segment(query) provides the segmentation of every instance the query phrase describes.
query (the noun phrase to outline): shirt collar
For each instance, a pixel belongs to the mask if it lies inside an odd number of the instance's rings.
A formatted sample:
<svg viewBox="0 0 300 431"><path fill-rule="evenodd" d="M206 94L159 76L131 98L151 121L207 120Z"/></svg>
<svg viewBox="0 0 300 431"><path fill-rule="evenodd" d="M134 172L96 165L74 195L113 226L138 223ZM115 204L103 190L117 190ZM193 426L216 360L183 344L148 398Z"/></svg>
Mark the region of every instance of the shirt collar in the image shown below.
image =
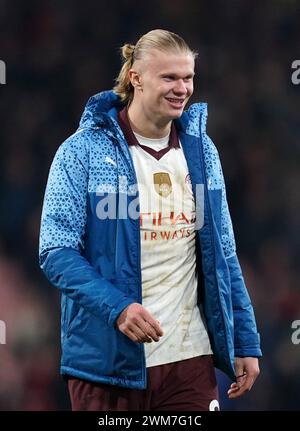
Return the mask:
<svg viewBox="0 0 300 431"><path fill-rule="evenodd" d="M127 107L125 107L119 112L118 116L119 124L122 130L126 140L129 146L134 145L140 145L135 135L134 134L130 124L128 116ZM180 148L179 142L176 129L174 122L172 122L168 145L168 148Z"/></svg>

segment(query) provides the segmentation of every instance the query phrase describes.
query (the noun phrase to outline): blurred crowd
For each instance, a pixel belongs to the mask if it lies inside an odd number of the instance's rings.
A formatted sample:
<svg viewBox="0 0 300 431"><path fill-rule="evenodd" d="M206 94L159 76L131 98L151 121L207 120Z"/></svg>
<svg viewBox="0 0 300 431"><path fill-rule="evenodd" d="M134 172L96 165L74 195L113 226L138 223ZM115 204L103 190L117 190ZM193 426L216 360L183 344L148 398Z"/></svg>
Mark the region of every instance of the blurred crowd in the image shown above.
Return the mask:
<svg viewBox="0 0 300 431"><path fill-rule="evenodd" d="M120 65L119 48L124 42L134 42L144 33L154 28L164 28L179 33L199 54L193 102L201 100L209 103L208 131L218 148L221 156L240 260L256 313L264 356L261 362L261 374L254 388L242 399L230 402L225 394L230 383L222 373L218 373L222 408L232 410L299 410L300 346L291 343L292 321L300 319L299 257L300 251L300 195L298 187L300 180L300 121L300 87L291 83L291 63L300 56L300 6L297 0L245 1L154 0L137 4L131 0L42 2L36 0L18 1L1 0L0 15L0 59L6 62L6 85L0 85L0 319L6 323L6 344L0 344L0 410L69 410L69 402L64 382L59 376L60 336L59 292L48 283L38 267L38 238L42 201L49 168L56 149L77 127L81 113L88 98L98 92L112 87Z"/></svg>

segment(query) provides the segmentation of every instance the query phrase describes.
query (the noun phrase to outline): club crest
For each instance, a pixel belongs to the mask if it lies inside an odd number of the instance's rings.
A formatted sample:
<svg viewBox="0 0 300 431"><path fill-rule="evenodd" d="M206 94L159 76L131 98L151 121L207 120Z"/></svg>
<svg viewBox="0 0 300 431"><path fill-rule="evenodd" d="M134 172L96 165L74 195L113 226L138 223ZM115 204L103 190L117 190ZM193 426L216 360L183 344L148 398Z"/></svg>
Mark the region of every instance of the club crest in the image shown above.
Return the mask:
<svg viewBox="0 0 300 431"><path fill-rule="evenodd" d="M154 179L154 183L155 189L158 194L163 197L167 197L172 191L172 185L170 177L168 173L163 172L159 172L154 174L153 175Z"/></svg>

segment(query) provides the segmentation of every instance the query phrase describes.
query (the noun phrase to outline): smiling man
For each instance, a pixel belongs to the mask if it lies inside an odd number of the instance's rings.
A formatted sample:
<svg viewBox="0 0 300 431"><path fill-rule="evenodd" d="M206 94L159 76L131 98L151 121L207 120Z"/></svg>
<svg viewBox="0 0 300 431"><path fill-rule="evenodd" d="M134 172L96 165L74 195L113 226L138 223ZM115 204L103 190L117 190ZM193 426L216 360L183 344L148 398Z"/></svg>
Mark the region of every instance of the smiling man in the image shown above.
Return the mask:
<svg viewBox="0 0 300 431"><path fill-rule="evenodd" d="M122 47L124 62L113 90L100 93L90 99L83 114L78 131L60 146L51 167L46 191L41 224L40 264L48 278L62 292L62 351L61 372L67 379L73 410L161 410L219 410L218 393L214 367L218 367L234 380L227 394L231 398L238 397L251 388L259 372L258 358L261 354L253 310L236 254L234 236L227 203L223 176L217 150L205 131L207 112L206 104L194 104L185 112L186 105L193 92L194 67L196 55L179 35L163 30L154 30L141 37L135 46L127 44ZM114 205L114 216L105 214L103 202L110 197Z"/></svg>

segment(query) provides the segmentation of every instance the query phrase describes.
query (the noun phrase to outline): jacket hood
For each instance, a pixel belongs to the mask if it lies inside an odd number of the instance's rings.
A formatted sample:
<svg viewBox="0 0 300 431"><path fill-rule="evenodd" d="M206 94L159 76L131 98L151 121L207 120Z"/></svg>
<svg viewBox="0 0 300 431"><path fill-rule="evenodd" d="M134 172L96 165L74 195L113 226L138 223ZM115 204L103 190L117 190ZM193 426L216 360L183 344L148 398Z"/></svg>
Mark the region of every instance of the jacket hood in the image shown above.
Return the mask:
<svg viewBox="0 0 300 431"><path fill-rule="evenodd" d="M116 117L118 112L124 105L118 95L112 91L104 91L94 95L90 97L86 105L80 121L79 127L82 128L91 127L95 127L100 126L107 122L111 116Z"/></svg>
<svg viewBox="0 0 300 431"><path fill-rule="evenodd" d="M124 106L119 96L111 90L107 90L99 93L89 98L80 121L79 128L96 127L103 126L111 121L111 117L117 119L117 114ZM193 136L200 136L199 120L201 123L201 131L205 133L207 118L207 103L195 103L190 106L187 111L184 111L180 118L175 120L175 124L177 129Z"/></svg>

